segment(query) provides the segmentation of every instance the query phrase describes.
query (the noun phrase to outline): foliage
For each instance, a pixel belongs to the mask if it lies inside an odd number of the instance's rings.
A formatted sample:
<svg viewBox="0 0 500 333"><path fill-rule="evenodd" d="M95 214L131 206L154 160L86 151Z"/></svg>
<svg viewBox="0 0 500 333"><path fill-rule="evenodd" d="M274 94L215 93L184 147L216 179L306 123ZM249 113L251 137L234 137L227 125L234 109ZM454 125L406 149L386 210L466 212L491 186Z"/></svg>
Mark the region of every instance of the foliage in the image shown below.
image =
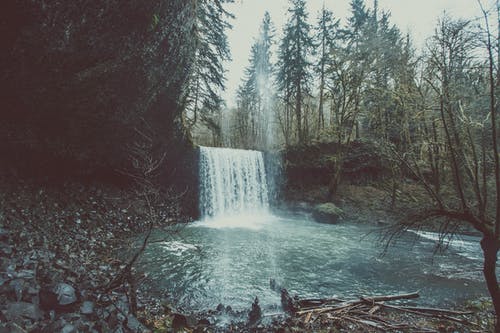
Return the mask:
<svg viewBox="0 0 500 333"><path fill-rule="evenodd" d="M194 43L195 49L189 74L189 78L186 92L186 108L184 112L184 123L193 133L194 127L201 123L212 131L214 135L220 137L221 129L217 117L222 107L223 102L220 96L225 87L225 72L223 66L223 62L230 59L230 52L225 32L232 27L227 20L234 17L224 9L224 3L232 2L232 0L213 1L209 0L193 0L194 13L193 24L190 40Z"/></svg>
<svg viewBox="0 0 500 333"><path fill-rule="evenodd" d="M274 28L269 13L266 12L261 24L258 38L251 47L251 52L248 66L245 71L245 78L238 90L238 104L234 122L238 129L237 131L238 135L232 139L233 144L244 147L258 147L262 148L269 147L272 143L270 139L274 134L272 129L273 121L273 111L274 97L273 92L274 70L271 60L272 55L271 48L274 43Z"/></svg>

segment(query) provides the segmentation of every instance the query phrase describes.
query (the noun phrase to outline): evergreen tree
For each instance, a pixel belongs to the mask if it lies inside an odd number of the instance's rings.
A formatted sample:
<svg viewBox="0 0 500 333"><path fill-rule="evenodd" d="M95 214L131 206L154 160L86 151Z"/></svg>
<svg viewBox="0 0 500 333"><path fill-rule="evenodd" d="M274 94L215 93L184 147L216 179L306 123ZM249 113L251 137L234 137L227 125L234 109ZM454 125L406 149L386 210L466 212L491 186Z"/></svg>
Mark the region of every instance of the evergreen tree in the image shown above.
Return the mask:
<svg viewBox="0 0 500 333"><path fill-rule="evenodd" d="M223 62L230 59L230 52L225 31L232 27L227 20L234 17L224 9L224 3L230 3L234 0L193 0L194 21L192 34L195 50L193 58L193 63L190 69L190 79L186 94L187 104L184 120L187 127L191 130L200 120L213 131L217 131L215 117L220 109L222 102L220 94L225 88L225 72L223 66Z"/></svg>
<svg viewBox="0 0 500 333"><path fill-rule="evenodd" d="M258 38L252 46L249 61L249 65L245 71L245 78L238 92L238 101L240 112L240 116L245 116L249 119L245 122L249 125L249 132L246 133L254 139L243 140L249 143L251 142L253 147L263 148L271 146L272 128L274 122L272 106L274 97L272 93L273 89L273 67L271 61L271 48L273 44L274 30L269 13L266 12L261 25Z"/></svg>
<svg viewBox="0 0 500 333"><path fill-rule="evenodd" d="M332 54L336 46L336 37L339 21L334 19L333 12L324 8L324 5L322 10L319 14L318 21L316 28L315 41L319 54L319 58L315 70L318 75L320 80L319 87L318 125L318 129L323 129L325 125L324 112L324 102L327 74L328 69L332 63Z"/></svg>
<svg viewBox="0 0 500 333"><path fill-rule="evenodd" d="M291 0L291 7L289 10L289 17L284 29L284 36L281 42L280 48L278 70L278 82L280 91L284 94L285 103L292 107L295 114L296 130L298 142L303 143L306 138L303 127L303 110L305 97L310 94L311 78L311 65L310 58L313 47L313 40L309 34L310 26L307 21L308 15L305 8L306 2L303 0Z"/></svg>

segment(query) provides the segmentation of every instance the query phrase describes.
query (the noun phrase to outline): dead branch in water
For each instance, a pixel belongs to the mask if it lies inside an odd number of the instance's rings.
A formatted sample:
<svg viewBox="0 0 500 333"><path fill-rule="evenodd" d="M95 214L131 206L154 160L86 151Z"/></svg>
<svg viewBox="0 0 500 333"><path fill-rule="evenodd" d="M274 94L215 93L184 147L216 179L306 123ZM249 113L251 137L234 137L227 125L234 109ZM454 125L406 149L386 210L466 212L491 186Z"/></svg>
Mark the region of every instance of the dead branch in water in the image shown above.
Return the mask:
<svg viewBox="0 0 500 333"><path fill-rule="evenodd" d="M335 325L343 327L350 327L354 326L361 330L393 331L408 330L422 332L440 332L434 328L418 327L412 324L404 322L396 322L388 318L381 310L403 313L402 314L433 319L460 324L467 328L479 326L466 318L467 314L472 316L473 312L424 307L406 306L400 304L392 305L386 304L386 302L408 300L418 298L419 296L418 292L403 294L365 297L349 300L343 300L338 298L316 299L301 299L296 302L297 309L294 314L306 325L311 325L318 320L322 322L328 321Z"/></svg>

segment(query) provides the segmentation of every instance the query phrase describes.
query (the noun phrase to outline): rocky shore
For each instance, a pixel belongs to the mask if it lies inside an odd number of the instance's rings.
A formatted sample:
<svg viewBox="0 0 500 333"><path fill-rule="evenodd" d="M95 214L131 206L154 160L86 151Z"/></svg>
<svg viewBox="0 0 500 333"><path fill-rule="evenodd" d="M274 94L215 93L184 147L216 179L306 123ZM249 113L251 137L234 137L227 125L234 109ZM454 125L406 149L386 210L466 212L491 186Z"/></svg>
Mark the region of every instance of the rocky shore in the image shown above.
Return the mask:
<svg viewBox="0 0 500 333"><path fill-rule="evenodd" d="M302 318L279 308L274 316L262 316L257 302L248 306L248 310L236 312L231 309L230 304L220 305L215 309L207 309L201 313L188 313L176 307L166 296L148 294L143 285L147 284L147 272L136 271L132 266L130 278L121 278L130 260L139 250L141 237L150 226L145 205L135 192L128 189L90 184L73 183L62 185L51 185L9 181L4 183L0 203L0 332L62 332L66 333L77 332L303 332L308 331L367 332L342 322L318 321L305 323ZM166 201L158 211L160 216L154 228L163 228L189 220L178 214L175 201ZM486 300L469 305L475 313L476 320L486 332L492 321L491 307ZM358 189L351 189L351 194L345 198L349 204L338 203L344 214L351 214L349 209L357 205L353 200L363 200ZM434 321L430 324L440 332L453 332L461 327ZM394 320L416 320L399 314L383 313Z"/></svg>
<svg viewBox="0 0 500 333"><path fill-rule="evenodd" d="M117 188L104 188L93 185L69 184L57 188L44 185L21 183L4 185L0 198L0 311L0 332L148 332L145 324L148 318L162 311L159 301L135 291L138 286L132 286L128 280L118 281L118 277L135 249L129 238L145 230L144 208L131 191ZM181 220L176 213L176 207L167 203L162 209L164 225ZM132 270L134 283L140 284L142 275ZM134 309L131 303L131 294L135 295ZM130 256L119 250L129 248Z"/></svg>

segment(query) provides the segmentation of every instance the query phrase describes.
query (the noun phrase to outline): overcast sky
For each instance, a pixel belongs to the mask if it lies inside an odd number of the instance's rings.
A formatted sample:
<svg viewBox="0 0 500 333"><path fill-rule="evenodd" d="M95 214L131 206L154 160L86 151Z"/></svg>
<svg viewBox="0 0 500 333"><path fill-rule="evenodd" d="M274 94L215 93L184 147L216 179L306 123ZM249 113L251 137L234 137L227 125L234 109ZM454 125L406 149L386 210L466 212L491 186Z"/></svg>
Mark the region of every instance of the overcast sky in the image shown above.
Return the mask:
<svg viewBox="0 0 500 333"><path fill-rule="evenodd" d="M269 12L276 29L277 36L276 41L280 38L283 26L287 19L288 0L235 0L235 3L227 5L227 9L237 17L232 21L233 29L227 33L233 61L226 64L227 76L226 90L223 95L229 107L235 106L235 94L243 76L244 69L247 65L251 46L258 33L259 27L266 10ZM397 25L403 33L410 32L417 47L422 47L426 38L432 35L437 20L445 11L453 17L459 17L472 18L480 15L480 11L476 0L379 0L379 8L391 12L391 22ZM349 14L349 6L350 0L307 0L310 23L315 23L318 12L324 3L326 7L333 11L335 17L340 18L343 25ZM371 7L374 0L366 0L366 4ZM483 0L484 4L492 1Z"/></svg>

